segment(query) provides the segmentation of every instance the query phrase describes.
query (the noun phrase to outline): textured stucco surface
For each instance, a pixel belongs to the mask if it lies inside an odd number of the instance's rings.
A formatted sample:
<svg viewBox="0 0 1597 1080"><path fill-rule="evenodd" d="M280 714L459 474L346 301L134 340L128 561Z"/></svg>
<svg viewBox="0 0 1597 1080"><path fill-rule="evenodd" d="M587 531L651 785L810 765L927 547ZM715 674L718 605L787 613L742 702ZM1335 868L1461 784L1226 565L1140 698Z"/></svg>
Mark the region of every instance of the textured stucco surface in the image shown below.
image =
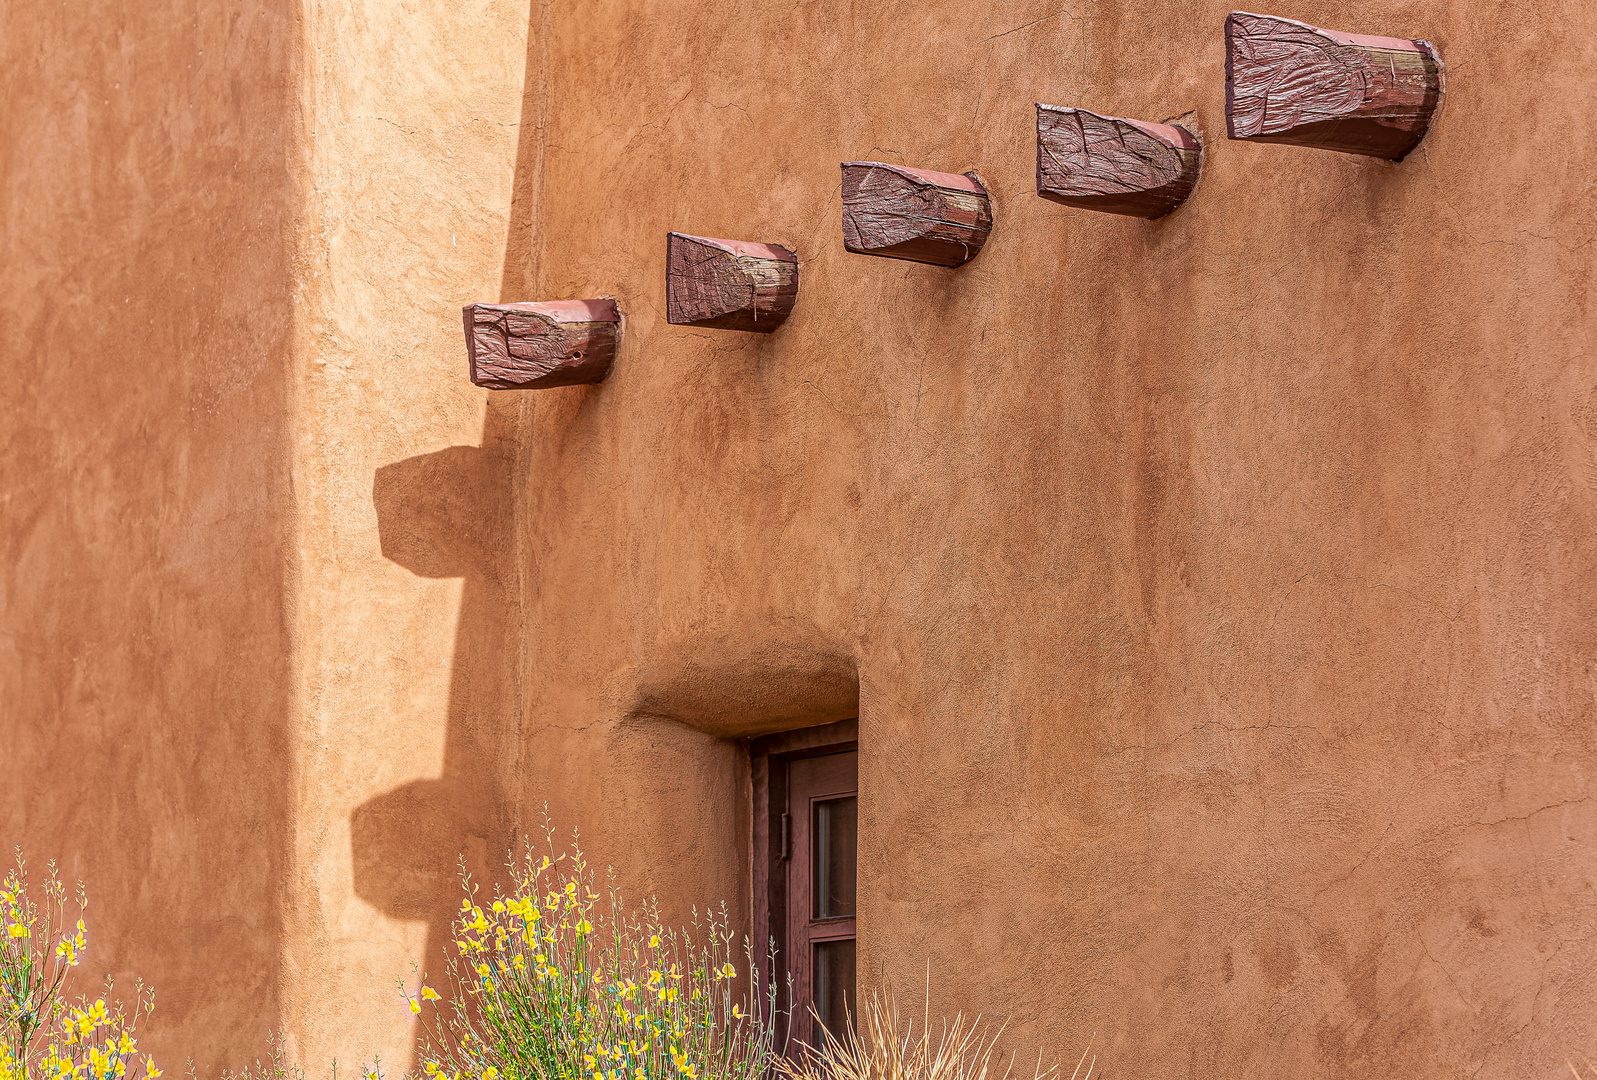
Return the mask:
<svg viewBox="0 0 1597 1080"><path fill-rule="evenodd" d="M1568 1053L1597 1043L1589 976L1597 951L1592 802L1596 369L1590 356L1591 124L1585 87L1597 14L1579 6L1312 2L1276 11L1326 27L1433 39L1449 64L1446 108L1421 149L1399 166L1293 148L1224 142L1222 4L591 3L556 16L541 171L541 234L527 296L617 295L629 335L607 384L538 397L525 439L530 739L601 748L572 786L527 767L528 786L586 806L593 785L626 791L650 759L637 713L677 716L710 733L843 712L857 670L861 735L861 971L918 987L930 962L936 1004L1015 1015L1017 1039L1079 1047L1093 1031L1112 1076L1554 1076ZM1158 223L1067 210L1033 196L1033 101L1191 125L1207 142L1203 176L1187 207ZM838 226L838 162L857 158L979 174L995 199L996 226L980 258L956 273L845 254ZM667 229L787 244L802 260L802 296L788 323L770 339L667 327L659 300ZM696 824L693 852L738 850L730 819L708 840L698 777L662 812ZM612 831L647 842L624 818Z"/></svg>
<svg viewBox="0 0 1597 1080"><path fill-rule="evenodd" d="M409 1065L410 1016L396 982L414 983L411 965L443 954L440 914L458 905L457 854L468 851L479 875L500 863L512 826L500 776L514 774L518 568L496 522L508 519L510 483L504 424L463 376L462 303L499 298L522 110L528 19L526 3L486 0L427 5L374 1L305 4L306 68L301 91L307 126L293 460L301 569L296 620L299 765L291 917L283 948L294 979L283 1022L301 1059L314 1067L380 1058L395 1070Z"/></svg>
<svg viewBox="0 0 1597 1080"><path fill-rule="evenodd" d="M240 1058L242 1031L255 1043L277 1020L291 794L290 497L288 459L293 227L298 199L293 174L297 48L291 5L274 0L228 3L146 0L81 4L7 3L0 11L0 353L4 377L0 472L0 846L25 845L35 874L51 856L89 888L91 941L81 991L94 991L102 973L142 976L158 988L158 1020L145 1044L179 1071L186 1056L207 1072Z"/></svg>
<svg viewBox="0 0 1597 1080"><path fill-rule="evenodd" d="M458 852L481 874L549 808L635 891L658 891L674 911L725 898L747 916L749 811L741 736L857 715L861 731L861 973L914 992L931 966L934 1005L1011 1016L1015 1044L1072 1051L1094 1033L1106 1076L1551 1076L1597 1045L1594 758L1597 369L1589 354L1593 123L1585 104L1597 13L1569 4L1315 3L1274 12L1340 30L1429 37L1448 61L1448 98L1430 137L1402 164L1224 141L1222 6L1166 3L865 5L717 0L130 6L95 0L101 19L30 3L4 12L4 340L7 369L0 661L8 833L89 878L107 956L162 988L160 1053L237 1064L276 1025L307 1064L405 1059L410 1020L393 982L441 955ZM1061 208L1032 195L1034 101L1185 125L1205 139L1204 173L1188 205L1156 223ZM839 161L873 159L982 176L996 215L984 252L958 272L846 254L838 222ZM602 386L490 395L465 382L461 303L612 295L627 319L613 375ZM802 260L799 305L771 337L665 324L665 233L671 230L788 245Z"/></svg>

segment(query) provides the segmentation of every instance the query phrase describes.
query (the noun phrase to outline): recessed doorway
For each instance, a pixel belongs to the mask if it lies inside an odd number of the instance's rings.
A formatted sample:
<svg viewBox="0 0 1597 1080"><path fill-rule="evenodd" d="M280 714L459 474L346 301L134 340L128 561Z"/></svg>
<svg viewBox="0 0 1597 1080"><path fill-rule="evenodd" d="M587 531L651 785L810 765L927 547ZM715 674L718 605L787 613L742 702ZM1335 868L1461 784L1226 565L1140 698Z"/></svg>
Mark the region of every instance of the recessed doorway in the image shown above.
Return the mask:
<svg viewBox="0 0 1597 1080"><path fill-rule="evenodd" d="M791 1000L778 1001L784 1009L791 1004L789 1037L820 1046L822 1024L840 1037L855 1006L858 821L858 776L857 721L848 722L756 740L751 746L756 801L755 856L756 941L775 941L777 949L775 977L785 999L787 978L791 976Z"/></svg>

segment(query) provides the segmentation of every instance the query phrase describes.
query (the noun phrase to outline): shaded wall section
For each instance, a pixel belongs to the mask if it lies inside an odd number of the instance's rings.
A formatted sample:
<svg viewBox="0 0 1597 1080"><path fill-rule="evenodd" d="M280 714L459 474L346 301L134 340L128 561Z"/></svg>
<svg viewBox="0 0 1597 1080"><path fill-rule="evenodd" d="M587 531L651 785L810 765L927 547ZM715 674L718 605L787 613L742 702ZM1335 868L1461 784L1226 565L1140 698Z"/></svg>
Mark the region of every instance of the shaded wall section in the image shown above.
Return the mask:
<svg viewBox="0 0 1597 1080"><path fill-rule="evenodd" d="M291 768L287 429L287 383L293 314L290 265L297 194L292 147L298 58L294 3L99 0L73 4L10 3L0 15L0 215L0 354L6 388L0 404L0 725L0 839L25 845L37 871L50 856L89 887L91 946L83 970L87 992L105 971L154 983L159 1005L144 1045L176 1070L191 1056L203 1074L253 1054L276 1019Z"/></svg>
<svg viewBox="0 0 1597 1080"><path fill-rule="evenodd" d="M1079 1048L1093 1031L1114 1076L1552 1076L1569 1052L1597 1044L1586 976L1597 956L1594 682L1594 450L1589 157L1596 133L1582 104L1597 15L1565 5L1307 3L1280 13L1345 30L1430 37L1449 61L1448 103L1428 140L1402 165L1224 139L1223 4L992 2L920 5L613 1L553 10L544 154L517 184L540 186L528 297L617 296L627 335L608 382L538 394L522 451L528 650L524 785L599 825L617 859L686 903L745 881L734 736L823 719L857 671L861 736L861 972L911 988L931 969L934 1007L1013 1015L1016 1042ZM1033 101L1192 125L1209 151L1192 202L1159 223L1067 210L1033 195ZM997 220L982 255L958 272L845 254L838 219L839 162L857 158L982 174ZM786 243L802 260L799 308L771 337L666 326L662 301L666 231ZM809 673L778 693L771 671Z"/></svg>

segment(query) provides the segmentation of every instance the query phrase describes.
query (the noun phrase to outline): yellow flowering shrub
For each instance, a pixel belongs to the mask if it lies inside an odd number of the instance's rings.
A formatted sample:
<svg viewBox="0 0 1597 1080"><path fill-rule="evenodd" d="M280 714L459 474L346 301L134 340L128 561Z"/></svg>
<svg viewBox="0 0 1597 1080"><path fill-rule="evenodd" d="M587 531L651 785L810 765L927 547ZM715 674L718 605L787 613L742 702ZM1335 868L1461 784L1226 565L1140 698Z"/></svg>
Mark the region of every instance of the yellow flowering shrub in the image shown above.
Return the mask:
<svg viewBox="0 0 1597 1080"><path fill-rule="evenodd" d="M51 862L43 884L31 889L21 849L17 850L15 865L0 882L0 1080L154 1080L162 1074L149 1057L138 1059L135 1029L153 1007L153 990L136 982L131 1012L113 997L111 981L94 1000L69 998L70 983L88 948L88 935L83 916L87 903L81 883L71 899Z"/></svg>
<svg viewBox="0 0 1597 1080"><path fill-rule="evenodd" d="M775 988L762 975L746 939L735 957L725 909L696 916L691 928L664 927L653 902L628 910L612 882L602 899L578 845L558 853L551 841L549 853L538 859L530 852L511 869L511 887L482 902L468 877L449 958L446 998L424 982L408 1000L410 1010L423 1016L423 1067L430 1080L763 1080L774 1057Z"/></svg>

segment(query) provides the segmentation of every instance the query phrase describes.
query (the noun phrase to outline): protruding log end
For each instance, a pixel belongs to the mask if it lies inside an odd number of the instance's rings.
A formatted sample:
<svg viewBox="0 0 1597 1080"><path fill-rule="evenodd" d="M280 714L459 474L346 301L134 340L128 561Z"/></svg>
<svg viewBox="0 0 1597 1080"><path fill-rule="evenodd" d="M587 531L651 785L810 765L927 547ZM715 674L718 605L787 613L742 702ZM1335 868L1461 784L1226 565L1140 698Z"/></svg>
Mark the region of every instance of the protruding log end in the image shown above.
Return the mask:
<svg viewBox="0 0 1597 1080"><path fill-rule="evenodd" d="M672 324L768 333L780 326L794 307L799 287L797 256L791 251L779 245L701 237L673 232L668 235L667 282L667 317Z"/></svg>
<svg viewBox="0 0 1597 1080"><path fill-rule="evenodd" d="M1189 196L1198 178L1201 150L1198 140L1183 127L1101 115L1082 109L1037 104L1037 194L1045 199L1080 208L1153 219L1169 214Z"/></svg>
<svg viewBox="0 0 1597 1080"><path fill-rule="evenodd" d="M915 261L945 267L958 267L975 257L990 233L993 221L989 196L973 174L951 174L875 162L842 162L842 223L846 248L849 252Z"/></svg>
<svg viewBox="0 0 1597 1080"><path fill-rule="evenodd" d="M494 389L536 389L602 382L611 368L620 334L620 317L614 301L606 299L527 303L467 305L463 314L471 381L477 386Z"/></svg>
<svg viewBox="0 0 1597 1080"><path fill-rule="evenodd" d="M1295 20L1235 11L1226 20L1227 63L1226 76L1228 134L1231 139L1283 143L1395 160L1405 157L1424 137L1443 94L1443 66L1439 54L1428 41L1351 34L1321 29Z"/></svg>

